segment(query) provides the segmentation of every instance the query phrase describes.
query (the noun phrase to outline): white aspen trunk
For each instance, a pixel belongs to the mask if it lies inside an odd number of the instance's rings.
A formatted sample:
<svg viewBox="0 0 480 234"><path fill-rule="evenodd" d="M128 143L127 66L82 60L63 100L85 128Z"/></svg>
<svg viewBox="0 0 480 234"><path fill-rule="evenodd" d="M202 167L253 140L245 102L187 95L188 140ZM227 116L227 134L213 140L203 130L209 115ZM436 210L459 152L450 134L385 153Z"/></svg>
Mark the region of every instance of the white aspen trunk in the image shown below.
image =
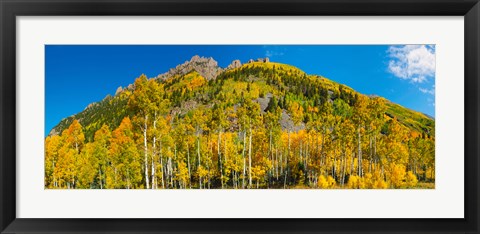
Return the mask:
<svg viewBox="0 0 480 234"><path fill-rule="evenodd" d="M161 178L162 188L165 189L165 181L164 176L165 176L163 160L162 146L162 142L160 140L159 147L159 153L161 169Z"/></svg>
<svg viewBox="0 0 480 234"><path fill-rule="evenodd" d="M250 126L249 144L249 188L251 188L252 184L252 171L251 173L252 165L252 159L251 155L252 151L252 130Z"/></svg>
<svg viewBox="0 0 480 234"><path fill-rule="evenodd" d="M198 166L201 166L201 162L200 147L200 140L198 136L197 141L197 150L198 162Z"/></svg>
<svg viewBox="0 0 480 234"><path fill-rule="evenodd" d="M211 177L210 172L210 167L207 163L207 167L206 165L208 173L207 174L207 188L210 189L211 180L210 175ZM211 155L213 155L213 152L211 152Z"/></svg>
<svg viewBox="0 0 480 234"><path fill-rule="evenodd" d="M342 155L340 158L339 167L340 167L339 171L340 169L339 178L339 182L340 186L343 186L343 182L342 184L343 179L344 167L343 168L344 162L343 152Z"/></svg>
<svg viewBox="0 0 480 234"><path fill-rule="evenodd" d="M152 152L151 161L152 159L151 165L151 169L152 183L151 187L152 189L156 189L157 188L156 183L156 179L155 172L156 174L155 164L156 146L156 126L157 118L156 120L157 114L155 111L154 118L153 126L154 128L154 134L153 139Z"/></svg>
<svg viewBox="0 0 480 234"><path fill-rule="evenodd" d="M270 128L269 147L269 155L271 162L271 169L269 170L270 174L269 172L267 180L268 181L267 186L269 189L270 182L270 178L271 178L273 174L275 169L274 164L274 157L272 145L272 131Z"/></svg>
<svg viewBox="0 0 480 234"><path fill-rule="evenodd" d="M174 186L173 179L173 169L171 157L169 157L169 171L170 183L173 189Z"/></svg>
<svg viewBox="0 0 480 234"><path fill-rule="evenodd" d="M201 161L200 148L200 141L199 137L201 136L198 136L197 139L197 147L198 163L198 167L202 166L201 165ZM199 186L201 190L202 188L202 178L199 174Z"/></svg>
<svg viewBox="0 0 480 234"><path fill-rule="evenodd" d="M147 138L147 125L148 115L145 115L143 134L144 136L144 158L145 160L144 165L145 173L146 189L149 189L149 185L148 166L148 155Z"/></svg>
<svg viewBox="0 0 480 234"><path fill-rule="evenodd" d="M370 156L369 163L370 161L369 166L369 173L371 173L372 172L373 156L372 144L372 140L371 136L369 137L370 141Z"/></svg>
<svg viewBox="0 0 480 234"><path fill-rule="evenodd" d="M303 161L302 156L303 158L302 151L302 142L300 139L299 144L299 162L302 162Z"/></svg>
<svg viewBox="0 0 480 234"><path fill-rule="evenodd" d="M151 171L152 182L151 189L156 189L156 185L155 170L155 161L153 157L153 154L152 156Z"/></svg>
<svg viewBox="0 0 480 234"><path fill-rule="evenodd" d="M103 189L102 180L102 176L101 169L99 168L100 182L100 188Z"/></svg>
<svg viewBox="0 0 480 234"><path fill-rule="evenodd" d="M275 166L276 180L278 180L278 172L279 174L278 166L279 162L278 153L278 145L275 149Z"/></svg>
<svg viewBox="0 0 480 234"><path fill-rule="evenodd" d="M222 190L224 187L224 182L223 173L223 169L221 153L220 149L221 135L221 131L219 131L217 143L217 154L219 162L219 168L221 175L220 180L221 178L221 184Z"/></svg>
<svg viewBox="0 0 480 234"><path fill-rule="evenodd" d="M270 129L269 134L269 156L272 156L271 160L273 161L272 146L272 132Z"/></svg>
<svg viewBox="0 0 480 234"><path fill-rule="evenodd" d="M288 170L288 158L290 155L291 144L290 137L290 131L288 131L288 148L287 155L285 157L285 174L287 174ZM286 178L285 176L285 180L286 182Z"/></svg>
<svg viewBox="0 0 480 234"><path fill-rule="evenodd" d="M353 151L351 159L350 175L350 176L354 174L355 171L354 166L355 153Z"/></svg>
<svg viewBox="0 0 480 234"><path fill-rule="evenodd" d="M280 156L279 160L280 166L280 174L283 174L283 152L280 152Z"/></svg>
<svg viewBox="0 0 480 234"><path fill-rule="evenodd" d="M55 168L55 162L52 158L52 178L53 186L56 187L55 170L54 170Z"/></svg>
<svg viewBox="0 0 480 234"><path fill-rule="evenodd" d="M174 184L175 180L174 182L173 180L174 175L173 172L176 171L177 154L177 150L176 143L174 143L174 159L172 163L171 161L172 167L172 183ZM175 187L174 185L172 186Z"/></svg>
<svg viewBox="0 0 480 234"><path fill-rule="evenodd" d="M288 143L287 154L285 156L285 171L284 175L285 173L284 180L284 190L286 187L288 172L288 159L290 152L291 143L290 138L290 131L288 131Z"/></svg>
<svg viewBox="0 0 480 234"><path fill-rule="evenodd" d="M321 143L320 156L319 154L320 158L320 175L324 174L323 173L323 167L322 169L323 163L323 159L324 161L323 157L324 145L325 127L324 127L321 137Z"/></svg>
<svg viewBox="0 0 480 234"><path fill-rule="evenodd" d="M225 139L224 144L224 156L225 162L227 165L228 160L227 155L227 142ZM232 171L232 180L233 178L233 169ZM227 173L226 177L227 175L227 179L229 175ZM232 185L233 187L233 183L232 181ZM228 187L228 184L227 185Z"/></svg>
<svg viewBox="0 0 480 234"><path fill-rule="evenodd" d="M308 164L309 150L308 152L309 148L309 142L307 138L307 143L305 153L305 169L308 173Z"/></svg>
<svg viewBox="0 0 480 234"><path fill-rule="evenodd" d="M242 184L242 188L245 188L246 169L246 157L245 153L246 143L246 130L244 130L243 139L243 148L242 152L243 160L243 173Z"/></svg>
<svg viewBox="0 0 480 234"><path fill-rule="evenodd" d="M362 176L362 155L361 144L361 140L360 127L358 127L358 174L361 178Z"/></svg>
<svg viewBox="0 0 480 234"><path fill-rule="evenodd" d="M338 159L334 158L332 172L332 176L335 180L336 179L337 167L337 160ZM335 154L336 154L335 152L334 156L335 158Z"/></svg>
<svg viewBox="0 0 480 234"><path fill-rule="evenodd" d="M189 179L188 181L190 189L191 187L191 174L190 161L189 148L188 141L187 144L187 158L188 172Z"/></svg>

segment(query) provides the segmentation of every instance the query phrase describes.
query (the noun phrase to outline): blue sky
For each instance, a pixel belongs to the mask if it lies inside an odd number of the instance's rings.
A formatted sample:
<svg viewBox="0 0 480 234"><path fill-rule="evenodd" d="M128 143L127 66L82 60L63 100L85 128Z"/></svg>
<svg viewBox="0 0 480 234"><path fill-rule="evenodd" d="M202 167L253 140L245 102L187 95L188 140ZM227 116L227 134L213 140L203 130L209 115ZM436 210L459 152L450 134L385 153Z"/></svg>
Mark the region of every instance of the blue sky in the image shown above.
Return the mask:
<svg viewBox="0 0 480 234"><path fill-rule="evenodd" d="M269 57L271 61L290 64L298 67L309 74L318 74L351 87L362 93L379 95L408 108L435 116L435 47L430 45L267 45L45 45L46 69L46 100L45 137L61 119L82 111L88 104L102 100L108 94L113 95L118 87L133 83L134 79L143 73L150 77L166 72L171 68L188 60L195 55L214 58L221 67L227 67L235 58L245 62L252 58Z"/></svg>

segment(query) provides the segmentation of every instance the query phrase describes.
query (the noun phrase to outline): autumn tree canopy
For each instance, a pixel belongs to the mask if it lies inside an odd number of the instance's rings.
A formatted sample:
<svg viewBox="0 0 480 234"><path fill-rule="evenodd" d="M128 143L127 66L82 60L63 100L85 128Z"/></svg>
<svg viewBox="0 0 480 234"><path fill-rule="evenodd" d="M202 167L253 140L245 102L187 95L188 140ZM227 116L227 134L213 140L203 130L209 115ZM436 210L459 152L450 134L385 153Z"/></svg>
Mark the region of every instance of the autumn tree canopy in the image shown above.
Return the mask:
<svg viewBox="0 0 480 234"><path fill-rule="evenodd" d="M137 78L132 86L127 88L71 119L60 134L45 137L45 188L70 189L198 189L230 188L234 189L279 188L315 188L322 189L345 188L359 189L410 188L432 188L435 180L435 143L434 120L416 112L403 108L380 97L369 97L320 76L308 75L294 67L282 64L267 62L255 62L221 72L215 79L207 80L194 70L184 75L175 75L162 79L149 79L144 75Z"/></svg>

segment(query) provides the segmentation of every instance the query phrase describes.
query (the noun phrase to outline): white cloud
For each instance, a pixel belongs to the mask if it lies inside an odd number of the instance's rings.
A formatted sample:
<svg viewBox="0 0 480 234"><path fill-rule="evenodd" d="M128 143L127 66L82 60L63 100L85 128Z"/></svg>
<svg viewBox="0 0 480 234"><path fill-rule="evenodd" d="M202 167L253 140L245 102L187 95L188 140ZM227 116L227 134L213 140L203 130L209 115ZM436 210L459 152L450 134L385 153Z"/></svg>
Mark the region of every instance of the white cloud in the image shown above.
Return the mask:
<svg viewBox="0 0 480 234"><path fill-rule="evenodd" d="M404 46L391 46L387 51L388 55L390 59L388 65L388 71L397 77L403 79L408 80L414 83L422 83L430 78L435 79L435 47L432 45L406 45Z"/></svg>
<svg viewBox="0 0 480 234"><path fill-rule="evenodd" d="M419 90L423 93L427 93L433 95L435 94L435 90L433 86L432 89L419 88Z"/></svg>
<svg viewBox="0 0 480 234"><path fill-rule="evenodd" d="M280 56L284 55L284 53L282 52L274 51L270 50L266 50L265 52L265 56L267 57Z"/></svg>
<svg viewBox="0 0 480 234"><path fill-rule="evenodd" d="M263 48L265 54L263 55L267 57L283 56L285 51L285 48L280 47L275 45L264 45Z"/></svg>

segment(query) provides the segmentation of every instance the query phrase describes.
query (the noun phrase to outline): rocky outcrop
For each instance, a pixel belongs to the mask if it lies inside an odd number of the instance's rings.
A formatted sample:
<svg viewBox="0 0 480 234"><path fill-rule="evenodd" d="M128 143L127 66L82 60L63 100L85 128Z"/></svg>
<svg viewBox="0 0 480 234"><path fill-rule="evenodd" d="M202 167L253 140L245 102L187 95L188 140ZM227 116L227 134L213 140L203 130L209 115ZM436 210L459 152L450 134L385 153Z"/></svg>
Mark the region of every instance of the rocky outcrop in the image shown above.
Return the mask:
<svg viewBox="0 0 480 234"><path fill-rule="evenodd" d="M173 76L178 75L183 75L188 73L193 70L197 71L200 75L208 80L214 79L224 70L219 67L217 61L210 57L208 58L196 55L191 58L191 60L177 66L171 69L167 72L156 77L159 79L166 79Z"/></svg>
<svg viewBox="0 0 480 234"><path fill-rule="evenodd" d="M240 60L235 60L226 68L229 69L233 69L241 67L242 65Z"/></svg>
<svg viewBox="0 0 480 234"><path fill-rule="evenodd" d="M258 62L268 63L269 62L269 58L267 57L265 58L258 58L257 61Z"/></svg>
<svg viewBox="0 0 480 234"><path fill-rule="evenodd" d="M257 62L266 63L270 62L269 58L267 57L263 58L259 58L256 60L251 59L247 62L250 63Z"/></svg>
<svg viewBox="0 0 480 234"><path fill-rule="evenodd" d="M242 66L241 60L235 60L224 69L218 66L217 61L210 57L201 57L195 54L190 60L178 65L174 68L171 68L168 72L158 75L155 79L166 79L176 75L185 75L193 70L197 71L200 75L208 80L215 79L219 74L225 70L233 69L238 68ZM259 62L266 63L271 62L267 56L266 58L259 58L256 60L250 59L247 63Z"/></svg>
<svg viewBox="0 0 480 234"><path fill-rule="evenodd" d="M115 96L121 93L123 90L122 86L121 86L119 87L118 87L115 93Z"/></svg>
<svg viewBox="0 0 480 234"><path fill-rule="evenodd" d="M282 112L280 122L281 127L283 131L296 132L301 131L299 130L304 130L306 126L305 127L305 123L303 123L303 121L297 125L295 125L289 114L288 114L286 110L282 110Z"/></svg>
<svg viewBox="0 0 480 234"><path fill-rule="evenodd" d="M270 100L273 96L273 94L271 93L267 93L264 97L260 97L254 100L256 102L260 104L261 112L264 113L265 113L266 110L270 101Z"/></svg>
<svg viewBox="0 0 480 234"><path fill-rule="evenodd" d="M52 128L48 135L49 136L60 135L60 130L59 132L56 128Z"/></svg>
<svg viewBox="0 0 480 234"><path fill-rule="evenodd" d="M189 100L181 103L180 107L173 107L170 113L172 116L179 115L184 115L188 113L189 111L194 109L197 108L198 104L197 102L193 100Z"/></svg>
<svg viewBox="0 0 480 234"><path fill-rule="evenodd" d="M93 107L98 104L95 102L92 103L88 104L84 109L84 111Z"/></svg>

